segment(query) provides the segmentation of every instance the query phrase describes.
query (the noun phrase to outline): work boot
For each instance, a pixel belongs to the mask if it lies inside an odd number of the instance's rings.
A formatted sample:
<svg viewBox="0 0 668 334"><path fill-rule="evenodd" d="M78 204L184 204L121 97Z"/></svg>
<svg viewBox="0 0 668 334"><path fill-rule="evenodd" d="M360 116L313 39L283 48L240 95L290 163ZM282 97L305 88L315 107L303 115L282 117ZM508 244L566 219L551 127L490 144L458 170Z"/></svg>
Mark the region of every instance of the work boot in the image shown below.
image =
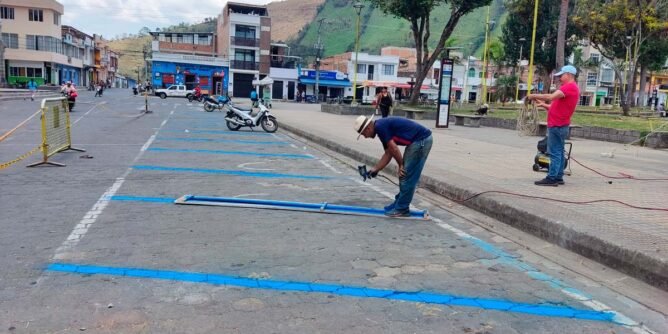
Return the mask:
<svg viewBox="0 0 668 334"><path fill-rule="evenodd" d="M558 185L565 185L565 181L562 179L557 179L556 181Z"/></svg>

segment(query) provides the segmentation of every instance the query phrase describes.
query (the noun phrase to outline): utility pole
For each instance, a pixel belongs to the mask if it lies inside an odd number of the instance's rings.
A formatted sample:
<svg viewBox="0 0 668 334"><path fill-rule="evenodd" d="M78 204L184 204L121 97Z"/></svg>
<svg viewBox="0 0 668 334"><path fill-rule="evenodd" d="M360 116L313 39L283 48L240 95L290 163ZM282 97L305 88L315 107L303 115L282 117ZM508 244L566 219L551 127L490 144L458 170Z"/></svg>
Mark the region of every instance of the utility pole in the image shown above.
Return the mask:
<svg viewBox="0 0 668 334"><path fill-rule="evenodd" d="M144 68L144 78L147 79L148 77L148 72L147 59L147 49L145 45L142 52L143 52Z"/></svg>
<svg viewBox="0 0 668 334"><path fill-rule="evenodd" d="M321 41L321 34L320 36L322 24L326 22L326 18L322 18L317 22L319 22L318 31L318 36L317 41L314 47L316 50L315 68L316 72L315 85L315 90L316 102L320 102L319 93L319 86L320 66L320 62L321 52L324 47Z"/></svg>
<svg viewBox="0 0 668 334"><path fill-rule="evenodd" d="M4 57L5 47L4 43L0 37L0 87L3 87L5 83L5 77L6 79L5 70L5 66ZM2 31L2 20L0 20L0 34Z"/></svg>

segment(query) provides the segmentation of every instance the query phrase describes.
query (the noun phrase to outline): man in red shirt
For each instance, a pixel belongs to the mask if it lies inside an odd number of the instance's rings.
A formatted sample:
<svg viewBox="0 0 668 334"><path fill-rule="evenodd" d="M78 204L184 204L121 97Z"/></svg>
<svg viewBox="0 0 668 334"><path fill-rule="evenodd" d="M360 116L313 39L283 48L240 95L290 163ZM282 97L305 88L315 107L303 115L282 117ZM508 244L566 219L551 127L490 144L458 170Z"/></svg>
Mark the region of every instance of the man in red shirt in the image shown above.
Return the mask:
<svg viewBox="0 0 668 334"><path fill-rule="evenodd" d="M542 186L556 186L565 184L563 179L565 164L564 147L566 138L568 137L571 118L578 103L580 94L578 85L575 80L577 69L571 65L566 65L554 76L558 76L561 84L560 88L551 94L530 94L527 98L535 101L537 106L541 107L547 110L548 143L547 143L550 160L549 168L547 177L534 183L537 185Z"/></svg>

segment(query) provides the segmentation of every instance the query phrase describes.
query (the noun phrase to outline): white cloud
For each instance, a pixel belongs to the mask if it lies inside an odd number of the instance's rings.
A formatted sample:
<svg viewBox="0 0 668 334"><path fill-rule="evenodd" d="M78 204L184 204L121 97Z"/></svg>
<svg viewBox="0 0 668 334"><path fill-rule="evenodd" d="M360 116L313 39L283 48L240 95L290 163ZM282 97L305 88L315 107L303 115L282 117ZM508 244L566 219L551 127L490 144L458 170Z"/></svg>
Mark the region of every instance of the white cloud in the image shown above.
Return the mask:
<svg viewBox="0 0 668 334"><path fill-rule="evenodd" d="M70 25L89 34L100 34L109 38L126 33L136 33L145 26L152 30L156 28L179 24L180 22L195 23L203 21L207 17L218 17L227 0L197 0L193 1L173 0L58 0L64 5L65 11L63 18L63 24ZM267 4L269 0L234 0L238 2L242 2L258 4Z"/></svg>

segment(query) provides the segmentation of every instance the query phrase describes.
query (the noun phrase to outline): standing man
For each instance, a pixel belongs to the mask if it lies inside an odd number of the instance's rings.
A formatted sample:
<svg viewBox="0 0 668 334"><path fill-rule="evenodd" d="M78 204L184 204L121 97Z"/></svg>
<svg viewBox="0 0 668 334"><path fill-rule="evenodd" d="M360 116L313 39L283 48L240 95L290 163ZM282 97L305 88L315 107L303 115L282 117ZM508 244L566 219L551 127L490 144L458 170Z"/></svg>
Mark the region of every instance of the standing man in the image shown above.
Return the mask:
<svg viewBox="0 0 668 334"><path fill-rule="evenodd" d="M547 177L534 183L541 186L556 186L565 184L563 179L565 164L564 148L566 138L568 137L571 118L579 101L580 91L575 79L577 72L576 68L570 65L562 66L560 71L554 75L559 77L561 85L559 89L550 94L531 94L528 96L529 100L536 101L536 105L547 110L548 143L547 143L550 160L549 168Z"/></svg>
<svg viewBox="0 0 668 334"><path fill-rule="evenodd" d="M359 134L357 138L359 140L360 136L367 138L374 138L378 136L385 150L384 154L373 168L368 172L370 177L374 177L394 159L398 165L399 187L399 192L395 197L395 201L389 205L385 207L385 215L391 217L408 217L410 213L409 208L422 172L432 146L432 138L431 131L425 127L413 121L399 117L388 117L373 121L373 115L369 118L360 115L356 120L354 128ZM406 146L403 157L398 146Z"/></svg>
<svg viewBox="0 0 668 334"><path fill-rule="evenodd" d="M31 101L34 101L34 99L37 89L37 85L34 80L35 79L30 79L30 80L27 86L31 93Z"/></svg>

